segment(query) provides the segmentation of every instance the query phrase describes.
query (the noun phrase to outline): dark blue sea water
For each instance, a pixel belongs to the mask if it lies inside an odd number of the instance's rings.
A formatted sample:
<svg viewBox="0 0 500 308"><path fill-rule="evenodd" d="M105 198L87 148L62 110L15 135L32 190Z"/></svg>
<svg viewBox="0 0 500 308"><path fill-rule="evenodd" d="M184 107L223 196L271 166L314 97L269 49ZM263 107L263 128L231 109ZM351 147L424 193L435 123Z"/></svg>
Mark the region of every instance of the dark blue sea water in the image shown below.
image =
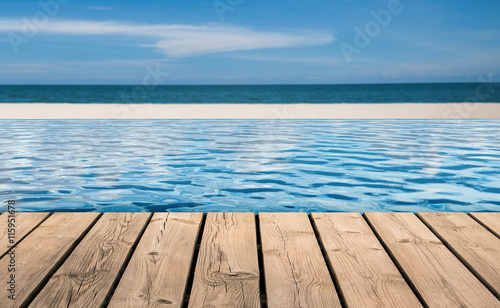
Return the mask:
<svg viewBox="0 0 500 308"><path fill-rule="evenodd" d="M438 83L434 84L375 84L353 85L163 85L159 86L97 85L0 85L0 103L24 103L28 102L63 103L153 103L157 104L218 103L390 103L413 102L439 103L448 102L500 102L500 83Z"/></svg>
<svg viewBox="0 0 500 308"><path fill-rule="evenodd" d="M343 211L500 211L500 120L111 120L1 120L0 128L0 200L15 199L18 210L28 211ZM6 211L3 201L0 211Z"/></svg>

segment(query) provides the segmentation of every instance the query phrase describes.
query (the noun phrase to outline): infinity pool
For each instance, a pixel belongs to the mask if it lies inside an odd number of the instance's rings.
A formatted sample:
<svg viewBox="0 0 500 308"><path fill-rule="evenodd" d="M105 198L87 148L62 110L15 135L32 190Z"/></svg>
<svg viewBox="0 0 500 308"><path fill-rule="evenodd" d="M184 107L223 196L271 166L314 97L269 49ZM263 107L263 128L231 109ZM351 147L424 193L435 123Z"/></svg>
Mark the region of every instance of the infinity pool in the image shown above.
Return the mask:
<svg viewBox="0 0 500 308"><path fill-rule="evenodd" d="M1 211L5 211L6 200L15 200L18 210L27 211L329 211L500 211L500 120L106 120L1 120L0 125L0 191Z"/></svg>

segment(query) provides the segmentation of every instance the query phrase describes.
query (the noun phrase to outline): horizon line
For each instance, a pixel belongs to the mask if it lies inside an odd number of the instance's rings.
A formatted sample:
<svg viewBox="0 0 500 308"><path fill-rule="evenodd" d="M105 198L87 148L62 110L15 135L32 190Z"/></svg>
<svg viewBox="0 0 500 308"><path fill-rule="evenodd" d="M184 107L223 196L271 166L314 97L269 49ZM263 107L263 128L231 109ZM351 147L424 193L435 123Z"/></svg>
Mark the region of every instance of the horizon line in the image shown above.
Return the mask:
<svg viewBox="0 0 500 308"><path fill-rule="evenodd" d="M229 84L217 83L212 84L206 83L199 83L159 84L156 86L318 86L341 85L400 85L423 84L476 84L483 83L480 81L468 81L446 82L434 82L431 81L427 82L390 82L386 83L380 82L351 83L240 83L227 83ZM76 84L48 83L28 83L24 84L14 83L10 84L8 83L0 84L0 86L142 86L142 84L130 83L124 84L114 83L104 84L84 83ZM492 82L492 84L499 84L500 82Z"/></svg>

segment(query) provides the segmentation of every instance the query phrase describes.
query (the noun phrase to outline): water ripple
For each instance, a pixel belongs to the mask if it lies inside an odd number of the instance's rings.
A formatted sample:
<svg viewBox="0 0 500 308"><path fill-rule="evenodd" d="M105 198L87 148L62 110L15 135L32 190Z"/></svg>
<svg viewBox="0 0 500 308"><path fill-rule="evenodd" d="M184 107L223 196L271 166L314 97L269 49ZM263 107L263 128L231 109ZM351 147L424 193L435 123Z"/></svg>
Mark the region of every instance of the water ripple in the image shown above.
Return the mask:
<svg viewBox="0 0 500 308"><path fill-rule="evenodd" d="M500 211L500 120L198 120L1 120L0 125L0 195L5 199L16 199L19 210L32 211L329 211Z"/></svg>

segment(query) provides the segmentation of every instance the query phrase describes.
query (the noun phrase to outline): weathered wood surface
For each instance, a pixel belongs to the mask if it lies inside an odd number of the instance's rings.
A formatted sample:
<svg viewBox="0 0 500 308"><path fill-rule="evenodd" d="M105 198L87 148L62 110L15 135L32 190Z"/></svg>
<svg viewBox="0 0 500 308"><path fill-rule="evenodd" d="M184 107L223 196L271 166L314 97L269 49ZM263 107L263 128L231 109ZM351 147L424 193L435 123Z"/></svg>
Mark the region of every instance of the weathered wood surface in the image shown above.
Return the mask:
<svg viewBox="0 0 500 308"><path fill-rule="evenodd" d="M313 230L306 213L259 213L263 257L268 307L341 307L336 291Z"/></svg>
<svg viewBox="0 0 500 308"><path fill-rule="evenodd" d="M51 213L29 213L23 212L21 213L16 213L14 219L15 219L14 226L8 224L10 219L10 222L12 218L7 212L0 216L0 258L4 256L7 251L9 250L9 246L12 246L19 242L28 234L33 230L48 217ZM9 229L15 229L15 236L10 238L9 237Z"/></svg>
<svg viewBox="0 0 500 308"><path fill-rule="evenodd" d="M43 284L58 267L74 247L76 243L87 231L98 217L100 213L54 213L15 247L16 274L15 300L7 300L9 293L6 287L0 288L0 296L2 303L2 307L22 307L26 305L34 295L36 295ZM7 272L8 264L10 259L8 254L0 260L0 276L2 280L8 277L11 273Z"/></svg>
<svg viewBox="0 0 500 308"><path fill-rule="evenodd" d="M498 237L500 237L500 212L486 213L481 213L483 212L479 213L470 213L469 215L476 219L478 221L484 226Z"/></svg>
<svg viewBox="0 0 500 308"><path fill-rule="evenodd" d="M119 274L124 262L145 226L151 214L147 213L105 213L97 222L64 263L51 278L30 306L43 308L50 307L99 307L103 304Z"/></svg>
<svg viewBox="0 0 500 308"><path fill-rule="evenodd" d="M253 213L171 213L17 213L17 234L24 238L7 254L0 258L0 279L8 283L12 261L15 266L15 300L8 299L10 282L0 289L0 307L165 307L317 307L414 307L500 307L498 296L499 262L498 213L418 213L367 213L363 216L356 213L260 213L257 220ZM7 251L6 243L0 244L0 251ZM259 260L258 239L262 241ZM0 222L8 216L4 212L0 217ZM0 235L5 236L5 229L0 229Z"/></svg>
<svg viewBox="0 0 500 308"><path fill-rule="evenodd" d="M318 232L318 236L327 254L329 264L340 286L344 299L349 307L422 307L419 301L410 288L362 216L358 213L310 213Z"/></svg>
<svg viewBox="0 0 500 308"><path fill-rule="evenodd" d="M412 283L426 304L431 307L499 307L499 301L446 247L424 224L414 213L366 213L365 215L402 270Z"/></svg>
<svg viewBox="0 0 500 308"><path fill-rule="evenodd" d="M208 213L206 219L204 230L196 266L193 284L189 301L189 307L260 307L259 272L257 249L255 217L254 213Z"/></svg>
<svg viewBox="0 0 500 308"><path fill-rule="evenodd" d="M419 213L418 215L436 234L463 263L500 299L500 239L482 226L476 221L465 213Z"/></svg>
<svg viewBox="0 0 500 308"><path fill-rule="evenodd" d="M203 217L203 213L155 213L150 223L140 241L114 294L108 307L119 308L132 307L182 307L188 277L190 273L192 260L199 232Z"/></svg>

